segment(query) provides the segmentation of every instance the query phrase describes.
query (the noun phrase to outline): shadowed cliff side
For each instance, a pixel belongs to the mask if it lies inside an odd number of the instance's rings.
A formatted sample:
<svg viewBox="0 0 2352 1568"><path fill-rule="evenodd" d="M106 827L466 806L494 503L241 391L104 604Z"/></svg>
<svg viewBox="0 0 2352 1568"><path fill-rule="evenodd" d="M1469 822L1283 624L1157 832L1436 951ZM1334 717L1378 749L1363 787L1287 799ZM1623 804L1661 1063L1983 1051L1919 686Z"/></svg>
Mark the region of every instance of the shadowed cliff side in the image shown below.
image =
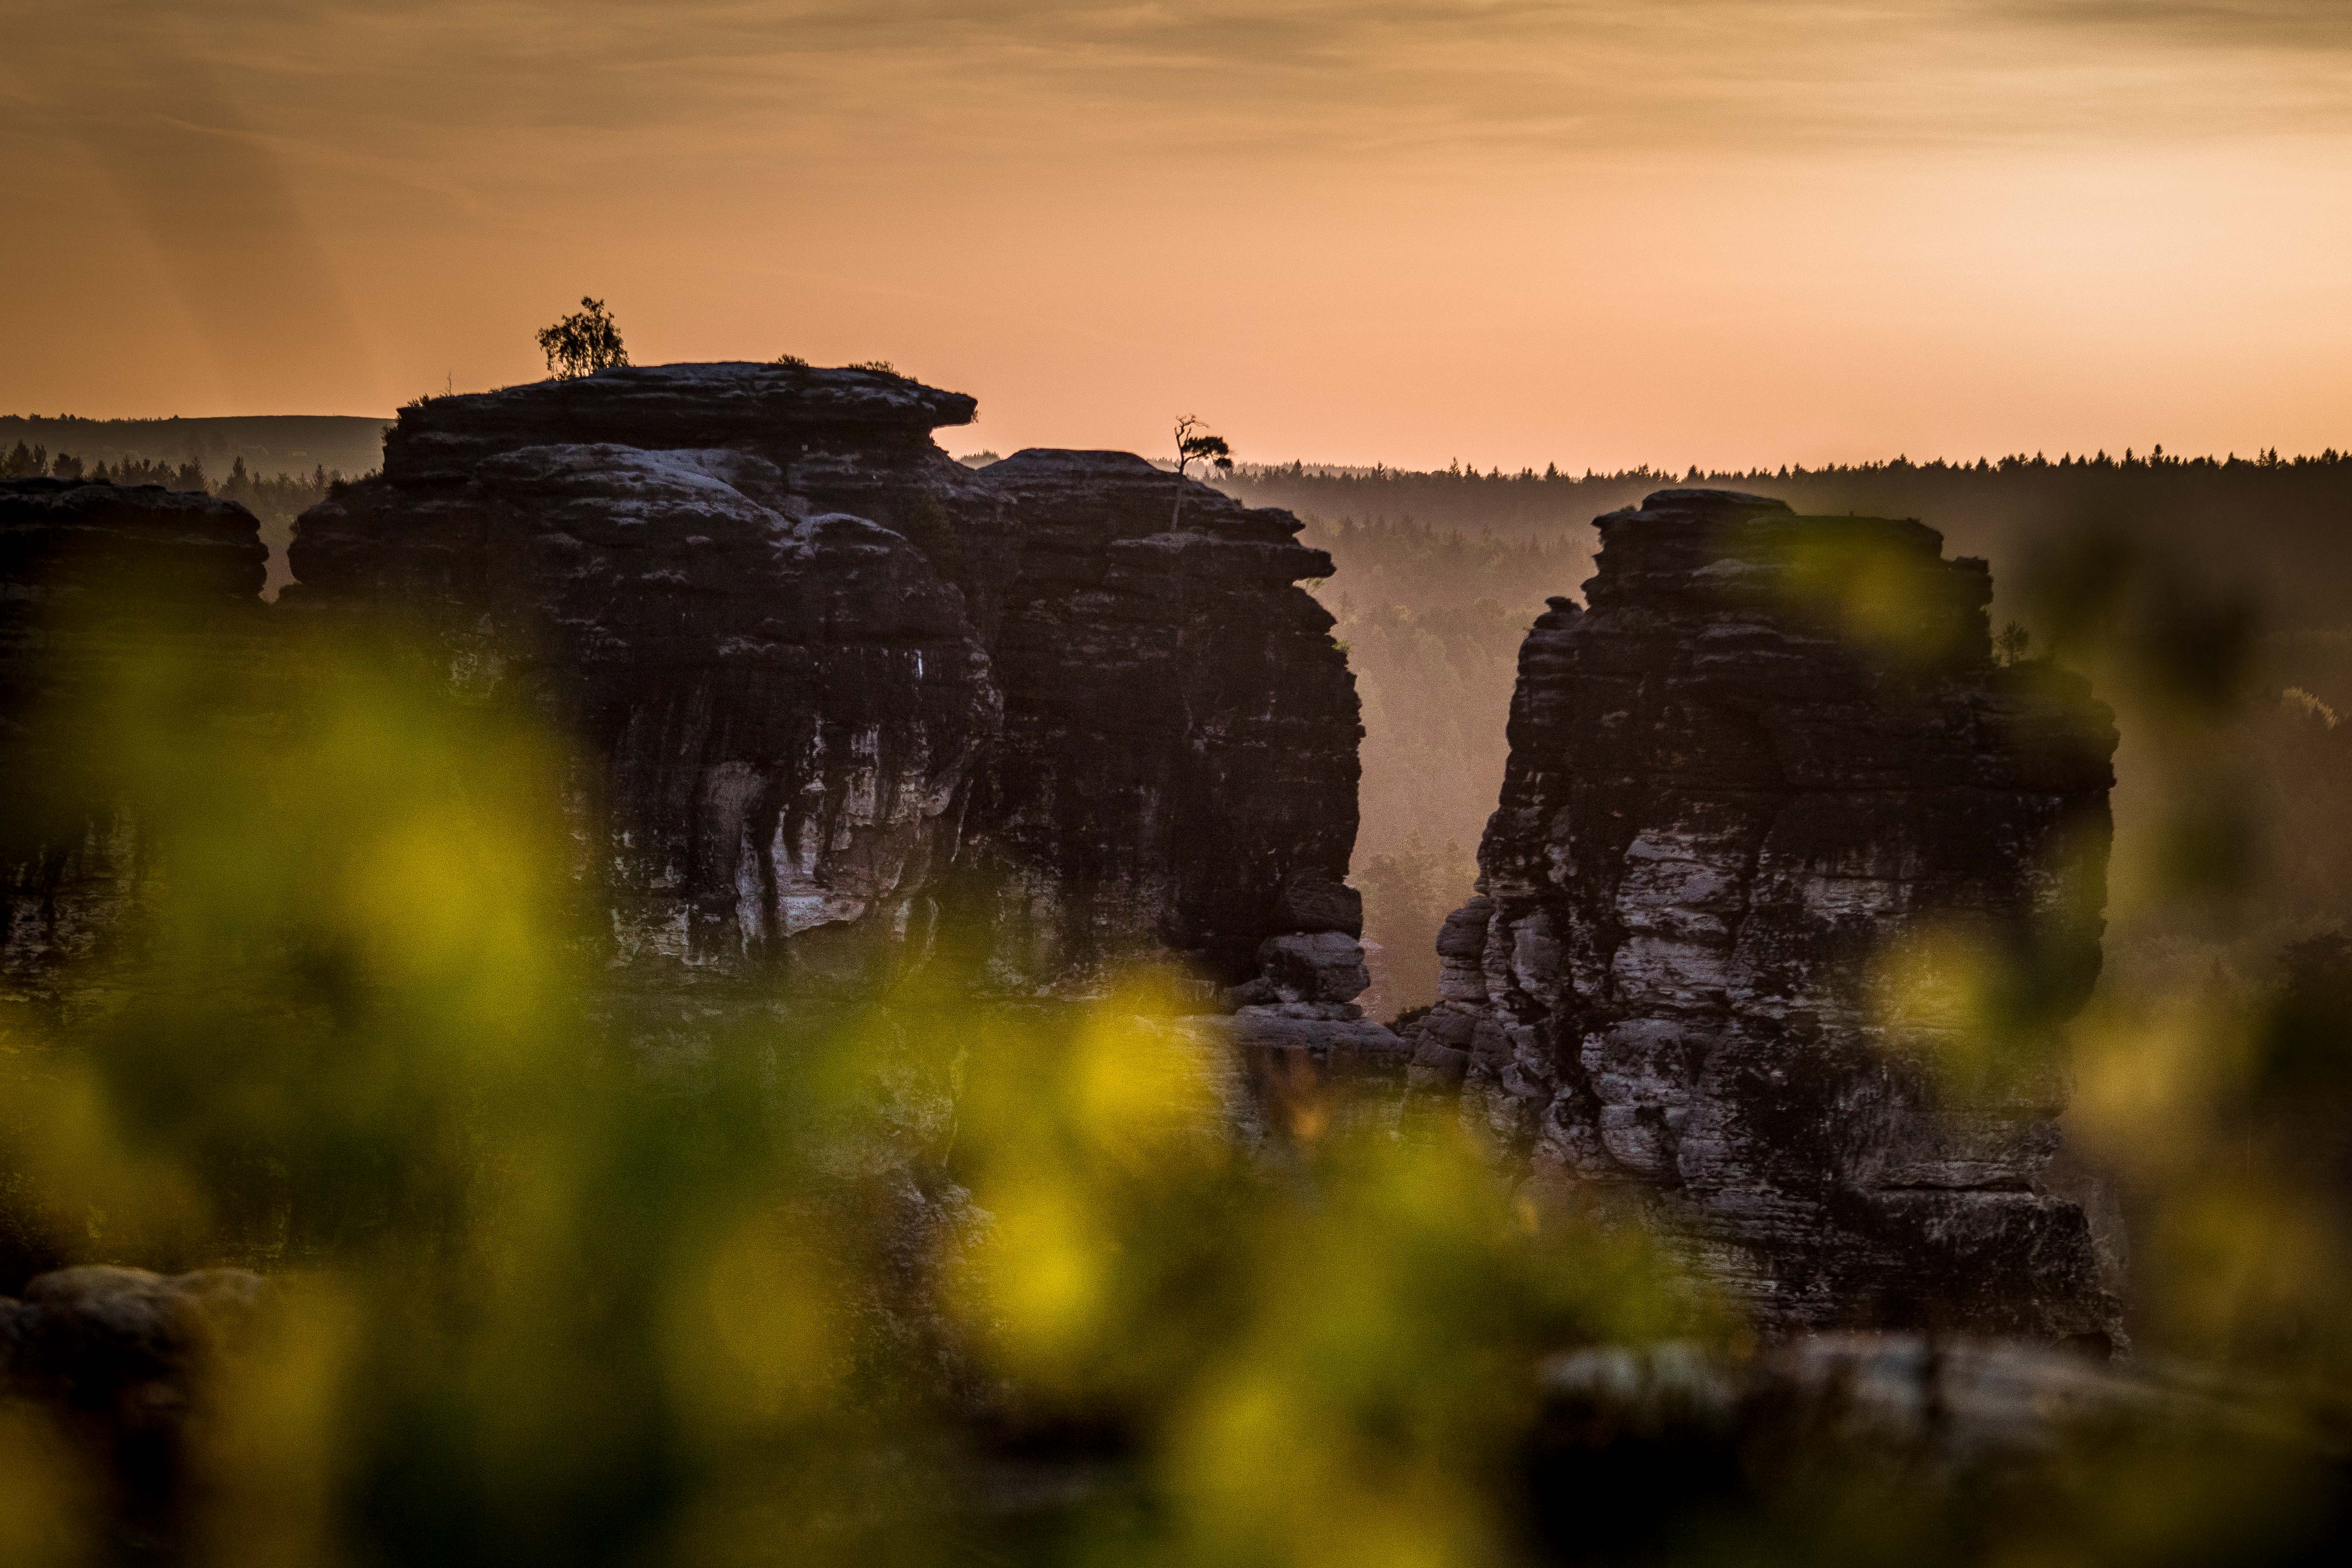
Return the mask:
<svg viewBox="0 0 2352 1568"><path fill-rule="evenodd" d="M579 743L583 770L571 792L588 847L582 868L609 902L614 978L629 985L726 984L787 969L865 979L886 947L929 937L933 870L950 860L976 750L995 734L1000 702L973 611L1002 595L1013 543L1003 502L931 447L930 426L971 417L971 403L878 373L748 365L646 367L427 403L405 412L388 439L383 477L350 486L301 518L291 551L294 610L355 609L436 632L454 686L478 694L518 688ZM845 495L904 529L839 510ZM856 927L888 932L888 942L847 940Z"/></svg>
<svg viewBox="0 0 2352 1568"><path fill-rule="evenodd" d="M68 964L97 959L142 874L132 818L118 791L89 773L95 683L129 651L142 650L196 664L249 646L265 615L258 599L268 558L255 517L240 506L197 493L45 479L0 481L0 772L9 796L0 814L0 874L7 920L0 942L0 1002L52 1015L68 1002L59 991Z"/></svg>
<svg viewBox="0 0 2352 1568"><path fill-rule="evenodd" d="M993 755L973 830L1008 866L999 962L1009 974L1045 973L1160 947L1183 953L1223 985L1257 976L1263 944L1285 934L1360 933L1360 904L1344 881L1357 826L1357 700L1344 655L1329 639L1330 616L1294 583L1329 574L1329 557L1294 542L1299 524L1286 512L1252 510L1127 453L1026 450L982 471L1011 497L1024 525L1020 572L994 661L1006 694L1006 735Z"/></svg>
<svg viewBox="0 0 2352 1568"><path fill-rule="evenodd" d="M1343 880L1356 826L1357 700L1327 616L1294 582L1329 572L1328 558L1294 543L1297 525L1118 454L1028 452L978 475L942 454L929 431L972 417L973 400L877 371L714 363L633 368L419 405L388 435L383 476L347 487L300 520L290 608L403 617L430 628L460 690L521 689L580 742L584 771L572 794L588 846L582 870L605 885L616 973L654 989L876 981L901 961L925 963L953 925L986 956L985 989L1027 996L1096 994L1120 963L1178 956L1228 988L1273 965L1292 978L1265 998L1341 1010L1360 987L1360 913Z"/></svg>
<svg viewBox="0 0 2352 1568"><path fill-rule="evenodd" d="M266 552L254 515L229 501L160 489L37 479L0 481L0 1054L15 1058L44 1032L110 1011L144 958L126 930L132 907L154 888L157 868L141 843L142 805L125 780L107 773L106 690L125 659L166 662L223 698L226 711L247 714L252 698L233 689L261 632ZM25 1221L21 1175L0 1156L0 1295L60 1258Z"/></svg>
<svg viewBox="0 0 2352 1568"><path fill-rule="evenodd" d="M1779 501L1720 491L1667 490L1598 521L1604 545L1585 609L1555 598L1523 647L1502 797L1482 844L1480 891L1441 934L1442 1002L1415 1031L1419 1089L1454 1093L1543 1178L1633 1191L1694 1236L1707 1269L1778 1327L1890 1326L2111 1338L2116 1322L2082 1210L2036 1185L2056 1148L2065 1083L2055 1031L2086 999L2098 973L2114 729L2084 681L2044 665L1995 666L1985 625L1990 582L1982 562L1942 560L1940 536L1913 521L1798 518Z"/></svg>

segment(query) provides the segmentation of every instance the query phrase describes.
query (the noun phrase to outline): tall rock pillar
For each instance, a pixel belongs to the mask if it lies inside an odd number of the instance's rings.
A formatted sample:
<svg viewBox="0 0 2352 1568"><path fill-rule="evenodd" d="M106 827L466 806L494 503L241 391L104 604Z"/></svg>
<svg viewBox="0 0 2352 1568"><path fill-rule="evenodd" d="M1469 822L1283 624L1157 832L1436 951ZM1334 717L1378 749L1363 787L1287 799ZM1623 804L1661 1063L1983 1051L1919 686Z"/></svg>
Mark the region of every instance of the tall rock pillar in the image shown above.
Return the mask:
<svg viewBox="0 0 2352 1568"><path fill-rule="evenodd" d="M1481 888L1442 931L1443 1000L1414 1031L1418 1093L1453 1092L1538 1179L1625 1193L1691 1244L1703 1268L1771 1327L1928 1327L2095 1340L2116 1329L2083 1212L2036 1184L2056 1148L2065 1080L2049 1038L2098 974L2115 730L2083 680L2043 665L1998 668L1990 653L1986 564L1942 559L1940 534L1912 521L1798 517L1779 500L1676 489L1597 521L1604 544L1584 608L1557 598L1527 637L1511 710L1507 779L1480 849ZM2034 1005L2005 1032L1987 1027L1982 981L2031 972Z"/></svg>

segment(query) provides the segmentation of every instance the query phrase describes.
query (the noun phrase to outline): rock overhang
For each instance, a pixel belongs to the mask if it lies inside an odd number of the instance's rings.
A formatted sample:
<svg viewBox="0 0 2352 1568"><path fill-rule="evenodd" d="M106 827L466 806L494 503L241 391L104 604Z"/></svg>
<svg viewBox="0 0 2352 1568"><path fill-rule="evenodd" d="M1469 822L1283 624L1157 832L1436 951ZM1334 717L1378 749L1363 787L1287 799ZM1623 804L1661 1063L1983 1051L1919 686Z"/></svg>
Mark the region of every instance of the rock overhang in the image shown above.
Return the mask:
<svg viewBox="0 0 2352 1568"><path fill-rule="evenodd" d="M719 447L760 452L784 461L809 449L847 445L928 447L934 429L970 424L977 416L977 399L867 367L824 368L751 361L619 367L580 377L553 379L481 393L425 398L403 409L385 438L385 473L404 472L410 482L460 481L473 462L521 445L614 443L646 449Z"/></svg>

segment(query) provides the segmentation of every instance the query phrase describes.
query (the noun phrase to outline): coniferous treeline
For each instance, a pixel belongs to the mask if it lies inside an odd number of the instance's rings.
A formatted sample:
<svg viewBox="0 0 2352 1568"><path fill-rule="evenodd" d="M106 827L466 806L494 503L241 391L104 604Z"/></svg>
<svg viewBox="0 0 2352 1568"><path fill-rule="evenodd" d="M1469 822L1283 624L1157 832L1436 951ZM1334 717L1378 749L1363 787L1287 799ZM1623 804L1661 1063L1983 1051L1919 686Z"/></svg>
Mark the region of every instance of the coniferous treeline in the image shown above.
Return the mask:
<svg viewBox="0 0 2352 1568"><path fill-rule="evenodd" d="M171 490L210 492L201 461L192 458L175 466L167 460L124 458L110 466L103 460L87 465L81 458L63 452L52 456L44 446L31 446L20 440L13 450L0 456L0 479L46 477L125 485L157 485Z"/></svg>
<svg viewBox="0 0 2352 1568"><path fill-rule="evenodd" d="M308 474L281 472L267 477L249 470L242 456L234 458L228 474L215 481L207 475L201 458L191 457L175 464L166 458L127 456L93 462L19 440L12 449L0 454L0 479L44 477L124 486L153 485L176 491L205 493L243 505L261 523L261 536L271 551L267 596L271 597L290 579L286 568L286 551L295 519L345 479L341 472L318 465Z"/></svg>
<svg viewBox="0 0 2352 1568"><path fill-rule="evenodd" d="M2225 581L2261 592L2281 623L2333 622L2340 606L2339 589L2352 579L2352 453L2179 458L2157 447L2147 453L2009 457L1969 462L1910 461L1729 470L1636 468L1611 473L1454 468L1424 472L1292 465L1241 466L1223 486L1254 504L1280 506L1323 520L1399 520L1504 537L1575 537L1591 542L1585 527L1596 516L1634 503L1653 490L1683 484L1746 489L1784 500L1801 512L1916 517L1944 532L1949 553L1987 557L2000 582L2054 531L2095 524L2173 551ZM1535 596L1575 591L1568 582L1547 586Z"/></svg>
<svg viewBox="0 0 2352 1568"><path fill-rule="evenodd" d="M302 474L319 467L356 476L379 467L385 419L324 416L265 416L106 419L62 415L0 415L0 454L21 443L79 454L87 463L167 458L175 466L193 459L215 475L227 473L238 457L255 472Z"/></svg>
<svg viewBox="0 0 2352 1568"><path fill-rule="evenodd" d="M331 485L341 482L343 475L317 465L309 475L281 472L268 479L248 471L242 457L235 459L229 473L216 483L207 476L201 459L192 458L174 464L167 459L125 457L110 465L102 459L91 464L69 453L50 454L46 447L18 442L13 450L0 456L0 479L44 477L127 486L153 485L173 490L207 493L238 502L253 511L294 514L322 499Z"/></svg>

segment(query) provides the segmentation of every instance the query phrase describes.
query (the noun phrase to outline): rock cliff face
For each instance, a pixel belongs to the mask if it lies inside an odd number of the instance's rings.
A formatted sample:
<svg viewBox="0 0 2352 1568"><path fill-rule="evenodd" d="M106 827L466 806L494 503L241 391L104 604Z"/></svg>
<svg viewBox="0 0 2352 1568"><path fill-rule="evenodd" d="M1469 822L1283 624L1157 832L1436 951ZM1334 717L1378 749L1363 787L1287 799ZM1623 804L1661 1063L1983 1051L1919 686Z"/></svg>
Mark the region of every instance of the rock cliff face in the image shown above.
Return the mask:
<svg viewBox="0 0 2352 1568"><path fill-rule="evenodd" d="M1629 1191L1692 1238L1704 1266L1771 1325L1957 1328L2090 1340L2116 1329L2082 1211L2035 1184L2056 1149L2064 1081L2045 1035L2085 998L2098 971L2114 730L2084 682L2041 667L1997 668L1989 655L1985 564L1941 559L1941 536L1914 521L1796 518L1780 502L1722 492L1671 489L1598 521L1604 545L1584 609L1557 598L1526 639L1511 714L1507 777L1481 847L1480 893L1444 928L1442 1003L1412 1030L1418 1093L1454 1094L1543 1179ZM2038 1003L1997 1062L1971 1057L1969 978L2013 953L2033 955Z"/></svg>
<svg viewBox="0 0 2352 1568"><path fill-rule="evenodd" d="M387 438L385 470L306 513L291 552L295 610L392 612L434 626L460 685L520 684L580 742L589 773L575 791L593 879L610 908L615 971L648 989L815 986L923 956L959 922L981 924L987 990L1030 996L1087 993L1122 958L1179 954L1228 987L1281 971L1264 1000L1347 1013L1360 921L1343 879L1355 830L1357 699L1328 619L1294 581L1329 572L1328 558L1294 543L1297 525L1118 454L1028 451L977 475L938 449L929 431L972 417L972 401L876 371L725 363L622 370L412 407Z"/></svg>
<svg viewBox="0 0 2352 1568"><path fill-rule="evenodd" d="M777 967L863 973L874 945L826 940L859 925L920 941L916 898L952 852L977 749L996 731L1000 703L979 631L1006 586L1013 542L1005 507L929 441L931 426L970 418L971 403L881 374L746 365L656 367L427 403L406 411L387 438L383 477L352 486L303 516L289 554L296 610L339 606L414 620L444 638L454 680L481 690L516 684L579 742L593 770L572 792L609 907L614 978L623 984L723 984Z"/></svg>
<svg viewBox="0 0 2352 1568"><path fill-rule="evenodd" d="M215 655L258 628L267 558L256 519L240 506L198 494L36 478L0 482L0 774L8 786L0 808L0 899L5 899L5 931L0 933L0 1006L51 1015L68 1002L58 988L67 965L90 960L118 924L142 874L132 822L121 800L93 779L92 731L103 704L100 684L121 656L142 652L182 661Z"/></svg>
<svg viewBox="0 0 2352 1568"><path fill-rule="evenodd" d="M1114 958L1173 949L1226 984L1276 973L1250 995L1267 1003L1286 978L1297 1002L1346 1003L1363 987L1317 966L1323 949L1360 969L1360 902L1344 882L1356 831L1359 725L1352 678L1329 636L1331 617L1294 582L1331 574L1329 556L1295 542L1299 525L1285 512L1249 510L1207 487L1185 485L1129 453L1027 450L982 471L1012 501L1023 527L1021 563L994 658L1007 702L1003 742L993 749L973 817L973 837L1001 868L998 963L1007 977L1091 970Z"/></svg>

